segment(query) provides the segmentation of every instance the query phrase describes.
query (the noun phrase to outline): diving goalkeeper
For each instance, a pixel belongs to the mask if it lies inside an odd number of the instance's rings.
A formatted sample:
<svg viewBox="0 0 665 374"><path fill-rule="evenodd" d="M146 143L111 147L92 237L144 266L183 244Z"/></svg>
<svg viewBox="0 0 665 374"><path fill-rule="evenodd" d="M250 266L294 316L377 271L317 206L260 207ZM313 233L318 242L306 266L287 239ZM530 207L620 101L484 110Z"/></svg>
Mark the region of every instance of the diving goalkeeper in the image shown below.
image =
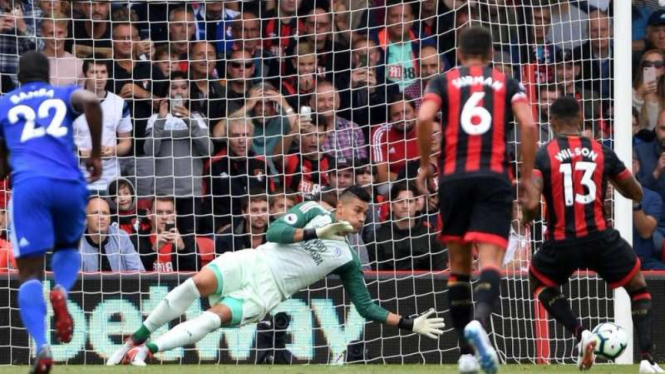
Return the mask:
<svg viewBox="0 0 665 374"><path fill-rule="evenodd" d="M364 318L437 339L445 325L442 318L430 318L434 310L415 318L402 317L386 310L374 303L365 284L358 255L350 246L345 237L348 233L357 232L364 224L371 196L360 187L352 186L342 192L334 214L328 212L316 202L305 202L295 206L286 214L272 224L267 232L267 243L257 248L226 253L218 257L199 272L171 291L150 314L140 328L107 360L107 366L122 363L126 355L133 365L144 366L147 357L152 354L196 343L208 334L222 327L234 327L260 321L272 310L295 293L331 274L339 275L345 289L359 313ZM183 314L193 302L201 297L209 297L211 307L197 318L181 323L163 335L146 344L152 332Z"/></svg>

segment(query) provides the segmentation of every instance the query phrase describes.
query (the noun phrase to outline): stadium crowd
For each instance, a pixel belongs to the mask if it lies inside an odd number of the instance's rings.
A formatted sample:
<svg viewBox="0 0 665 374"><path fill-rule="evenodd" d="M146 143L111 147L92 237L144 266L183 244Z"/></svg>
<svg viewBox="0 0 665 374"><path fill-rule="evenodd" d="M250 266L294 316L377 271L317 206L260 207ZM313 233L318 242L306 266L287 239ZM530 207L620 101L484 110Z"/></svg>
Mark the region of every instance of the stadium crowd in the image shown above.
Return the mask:
<svg viewBox="0 0 665 374"><path fill-rule="evenodd" d="M420 196L412 183L419 167L415 120L429 79L456 65L456 36L462 28L478 23L491 29L495 45L493 67L524 82L538 120L541 145L551 139L548 106L561 95L574 95L584 108L585 134L612 144L612 0L314 0L235 0L196 2L0 0L0 92L4 94L15 88L18 57L24 51L38 49L49 57L52 85L77 84L99 95L104 113L103 147L104 178L88 186L95 196L89 200L86 234L81 244L83 271L195 271L221 253L260 246L270 223L300 201L315 200L332 209L341 190L356 183L372 194L373 202L363 231L349 238L367 269L387 271L410 270L438 271L447 268L447 251L437 238L440 223L437 195ZM645 188L645 199L634 207L635 247L646 269L664 269L665 193L665 11L653 0L633 0L634 91L633 96L634 169ZM533 249L541 241L544 225L521 222L521 212L516 208L506 264L516 270L526 269ZM75 122L75 138L81 160L90 155L90 138L83 115ZM0 269L14 268L7 236L7 213L0 214L3 240L0 244ZM431 168L436 169L442 131L435 131ZM520 133L509 134L513 147L518 150Z"/></svg>

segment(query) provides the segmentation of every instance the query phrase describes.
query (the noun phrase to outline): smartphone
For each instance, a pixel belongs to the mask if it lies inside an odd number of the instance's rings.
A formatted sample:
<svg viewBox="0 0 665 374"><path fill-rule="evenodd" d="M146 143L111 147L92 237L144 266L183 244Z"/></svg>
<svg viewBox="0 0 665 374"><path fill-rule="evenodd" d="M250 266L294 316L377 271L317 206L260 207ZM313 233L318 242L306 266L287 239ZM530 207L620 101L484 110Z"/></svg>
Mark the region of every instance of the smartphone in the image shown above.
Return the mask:
<svg viewBox="0 0 665 374"><path fill-rule="evenodd" d="M182 96L179 95L171 99L170 104L170 108L173 113L173 109L177 107L181 107L184 105L184 101L182 97Z"/></svg>
<svg viewBox="0 0 665 374"><path fill-rule="evenodd" d="M656 69L653 67L645 67L643 71L643 84L646 86L656 81Z"/></svg>
<svg viewBox="0 0 665 374"><path fill-rule="evenodd" d="M358 67L367 67L368 65L368 55L364 53L363 53L359 55L360 66Z"/></svg>
<svg viewBox="0 0 665 374"><path fill-rule="evenodd" d="M302 106L300 112L301 117L305 120L311 122L312 119L311 115L312 111L312 108L308 106Z"/></svg>
<svg viewBox="0 0 665 374"><path fill-rule="evenodd" d="M169 222L165 223L164 231L166 232L173 231L175 228L175 223L173 222Z"/></svg>

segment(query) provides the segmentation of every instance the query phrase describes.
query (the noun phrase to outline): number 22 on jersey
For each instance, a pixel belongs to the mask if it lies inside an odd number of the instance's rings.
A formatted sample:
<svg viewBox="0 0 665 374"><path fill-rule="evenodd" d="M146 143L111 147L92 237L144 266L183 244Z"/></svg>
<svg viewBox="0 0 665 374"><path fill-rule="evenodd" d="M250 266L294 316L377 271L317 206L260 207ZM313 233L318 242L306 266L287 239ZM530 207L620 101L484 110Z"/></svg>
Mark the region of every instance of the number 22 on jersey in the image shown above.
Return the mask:
<svg viewBox="0 0 665 374"><path fill-rule="evenodd" d="M581 161L575 163L575 172L584 172L580 184L588 189L588 194L574 194L574 189L573 168L571 163L562 163L559 168L559 172L563 174L564 193L565 205L567 206L571 206L576 202L585 205L594 201L596 194L596 185L592 178L594 172L597 166L594 162L589 162Z"/></svg>
<svg viewBox="0 0 665 374"><path fill-rule="evenodd" d="M21 142L25 142L31 139L42 137L48 134L53 137L59 138L68 134L68 127L61 127L67 113L67 106L61 99L46 99L39 107L36 114L33 108L26 105L18 105L9 110L8 117L9 123L13 125L18 123L21 117L25 120L25 125L21 137ZM35 119L44 119L50 116L51 110L55 110L50 124L46 128L40 127L36 127Z"/></svg>

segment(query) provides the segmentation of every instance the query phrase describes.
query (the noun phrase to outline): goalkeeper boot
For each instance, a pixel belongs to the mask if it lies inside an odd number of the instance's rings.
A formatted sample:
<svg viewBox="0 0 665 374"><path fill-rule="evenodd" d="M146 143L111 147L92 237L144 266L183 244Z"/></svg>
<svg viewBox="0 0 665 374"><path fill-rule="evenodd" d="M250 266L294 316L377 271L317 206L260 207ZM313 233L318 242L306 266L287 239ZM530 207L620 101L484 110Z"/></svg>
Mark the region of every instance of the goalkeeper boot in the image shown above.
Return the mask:
<svg viewBox="0 0 665 374"><path fill-rule="evenodd" d="M471 354L464 354L459 357L458 363L458 369L460 374L477 374L480 369L478 362L475 356Z"/></svg>
<svg viewBox="0 0 665 374"><path fill-rule="evenodd" d="M127 358L130 364L134 366L147 366L146 362L145 362L148 358L152 356L150 350L145 345L141 345L143 346L132 348L127 354Z"/></svg>
<svg viewBox="0 0 665 374"><path fill-rule="evenodd" d="M594 334L588 330L584 330L582 333L582 337L578 347L579 358L578 359L578 367L581 371L585 371L590 369L593 365L595 360L595 354L594 352L597 344L597 340Z"/></svg>
<svg viewBox="0 0 665 374"><path fill-rule="evenodd" d="M639 373L665 373L665 369L664 371L657 363L653 362L653 363L648 360L642 360L640 364Z"/></svg>
<svg viewBox="0 0 665 374"><path fill-rule="evenodd" d="M495 349L492 347L487 334L480 322L473 320L465 327L464 332L465 338L470 345L473 346L478 357L480 366L485 373L490 374L494 374L498 372L499 365L498 356Z"/></svg>
<svg viewBox="0 0 665 374"><path fill-rule="evenodd" d="M111 355L107 361L106 366L112 366L117 365L123 363L125 357L130 350L139 345L135 344L131 337L126 339L123 345Z"/></svg>
<svg viewBox="0 0 665 374"><path fill-rule="evenodd" d="M55 287L50 293L50 299L54 314L55 324L55 328L59 342L66 343L71 342L74 325L73 320L68 310L66 293L60 287Z"/></svg>
<svg viewBox="0 0 665 374"><path fill-rule="evenodd" d="M47 374L50 372L53 362L49 345L44 345L40 350L36 356L30 371L30 374Z"/></svg>

